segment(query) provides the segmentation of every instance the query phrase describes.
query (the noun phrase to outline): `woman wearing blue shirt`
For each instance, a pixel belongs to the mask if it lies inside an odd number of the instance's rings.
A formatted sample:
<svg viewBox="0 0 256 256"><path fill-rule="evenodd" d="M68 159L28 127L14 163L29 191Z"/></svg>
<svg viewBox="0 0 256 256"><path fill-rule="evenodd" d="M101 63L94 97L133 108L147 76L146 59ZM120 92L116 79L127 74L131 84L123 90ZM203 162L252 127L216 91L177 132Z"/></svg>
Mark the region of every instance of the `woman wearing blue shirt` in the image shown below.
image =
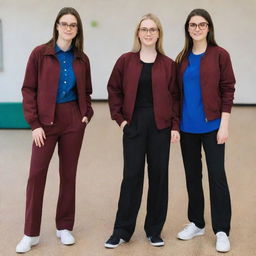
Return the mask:
<svg viewBox="0 0 256 256"><path fill-rule="evenodd" d="M216 235L216 250L220 252L226 252L230 250L229 234L230 230L231 210L230 196L224 166L224 161L225 143L228 137L228 124L233 100L235 80L229 55L226 50L218 46L214 38L214 30L213 23L209 14L206 10L200 9L195 9L188 16L185 25L185 47L177 57L176 61L178 64L178 80L182 97L182 106L180 127L181 133L181 147L186 177L186 181L189 199L188 208L188 218L190 222L177 236L179 239L188 240L196 236L204 234L205 221L204 220L204 197L202 185L202 174L201 147L203 146L205 153L208 172L210 191L211 213L213 230Z"/></svg>

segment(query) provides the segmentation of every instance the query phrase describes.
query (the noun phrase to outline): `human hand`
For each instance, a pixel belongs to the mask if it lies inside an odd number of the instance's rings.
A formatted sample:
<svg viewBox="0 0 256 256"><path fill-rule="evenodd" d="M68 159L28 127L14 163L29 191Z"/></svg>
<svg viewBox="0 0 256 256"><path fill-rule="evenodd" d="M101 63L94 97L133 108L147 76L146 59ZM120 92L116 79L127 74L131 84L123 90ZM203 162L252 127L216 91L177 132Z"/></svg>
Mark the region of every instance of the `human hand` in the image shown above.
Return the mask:
<svg viewBox="0 0 256 256"><path fill-rule="evenodd" d="M172 130L171 133L171 143L175 143L179 142L180 138L180 133L178 131L174 130Z"/></svg>
<svg viewBox="0 0 256 256"><path fill-rule="evenodd" d="M225 128L220 127L217 134L217 144L223 144L227 141L228 137L228 130L229 129Z"/></svg>
<svg viewBox="0 0 256 256"><path fill-rule="evenodd" d="M120 126L121 130L123 130L125 126L126 126L128 122L126 120L122 122Z"/></svg>
<svg viewBox="0 0 256 256"><path fill-rule="evenodd" d="M33 141L34 141L36 146L40 147L44 145L44 141L46 138L45 132L44 132L43 128L39 127L40 128L37 128L32 131L32 135Z"/></svg>
<svg viewBox="0 0 256 256"><path fill-rule="evenodd" d="M89 122L87 117L85 115L82 119L82 123L86 123L87 126L88 123Z"/></svg>

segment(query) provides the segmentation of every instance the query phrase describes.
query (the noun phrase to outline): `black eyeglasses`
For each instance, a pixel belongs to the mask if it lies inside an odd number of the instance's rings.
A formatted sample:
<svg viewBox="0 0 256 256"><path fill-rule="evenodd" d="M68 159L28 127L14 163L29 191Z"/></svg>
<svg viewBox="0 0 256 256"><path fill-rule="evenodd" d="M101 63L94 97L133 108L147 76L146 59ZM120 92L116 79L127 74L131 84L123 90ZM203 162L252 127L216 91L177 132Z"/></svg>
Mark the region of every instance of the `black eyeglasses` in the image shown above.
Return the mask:
<svg viewBox="0 0 256 256"><path fill-rule="evenodd" d="M73 30L77 28L77 24L75 23L68 24L67 22L59 22L58 24L62 27L60 28L66 29L71 28L69 29Z"/></svg>

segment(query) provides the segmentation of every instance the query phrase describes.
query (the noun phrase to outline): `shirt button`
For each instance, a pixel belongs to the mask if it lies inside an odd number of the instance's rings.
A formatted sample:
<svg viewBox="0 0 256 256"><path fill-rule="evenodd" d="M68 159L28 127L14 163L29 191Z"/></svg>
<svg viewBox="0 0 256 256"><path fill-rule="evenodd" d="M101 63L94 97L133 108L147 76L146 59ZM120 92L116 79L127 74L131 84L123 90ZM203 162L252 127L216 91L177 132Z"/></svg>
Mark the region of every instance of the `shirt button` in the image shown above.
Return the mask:
<svg viewBox="0 0 256 256"><path fill-rule="evenodd" d="M66 61L63 61L63 63L66 63Z"/></svg>
<svg viewBox="0 0 256 256"><path fill-rule="evenodd" d="M65 91L63 91L62 94L65 95Z"/></svg>
<svg viewBox="0 0 256 256"><path fill-rule="evenodd" d="M65 84L68 82L64 81Z"/></svg>
<svg viewBox="0 0 256 256"><path fill-rule="evenodd" d="M53 122L51 122L50 125L53 125Z"/></svg>
<svg viewBox="0 0 256 256"><path fill-rule="evenodd" d="M67 71L67 69L64 69L64 71Z"/></svg>

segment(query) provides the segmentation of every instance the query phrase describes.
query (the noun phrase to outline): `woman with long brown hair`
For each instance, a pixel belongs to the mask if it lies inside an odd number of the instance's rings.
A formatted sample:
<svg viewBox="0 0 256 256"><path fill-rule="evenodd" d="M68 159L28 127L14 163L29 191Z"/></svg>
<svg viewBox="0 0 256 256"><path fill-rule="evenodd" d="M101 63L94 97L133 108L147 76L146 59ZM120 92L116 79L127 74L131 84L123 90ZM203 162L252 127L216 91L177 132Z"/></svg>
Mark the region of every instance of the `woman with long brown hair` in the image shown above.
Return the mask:
<svg viewBox="0 0 256 256"><path fill-rule="evenodd" d="M230 230L231 210L230 196L225 172L224 163L225 142L228 140L228 131L229 119L234 96L234 90L235 79L229 54L226 50L218 46L214 37L214 28L212 20L208 12L203 9L195 9L188 16L185 25L185 46L176 59L178 66L178 81L182 95L182 106L180 126L181 136L181 147L186 177L186 181L189 200L188 205L188 218L190 222L177 236L179 239L188 240L196 236L204 234L205 221L204 220L204 198L202 184L202 174L201 147L203 146L205 153L208 172L210 191L211 213L213 230L216 235L216 251L225 252L230 250L229 234Z"/></svg>
<svg viewBox="0 0 256 256"><path fill-rule="evenodd" d="M162 46L163 32L161 24L158 18L154 14L149 14L142 17L137 26L135 32L134 46L132 52L125 53L116 62L108 83L109 103L111 115L112 119L116 121L123 131L123 142L124 164L123 177L117 213L113 233L109 239L105 242L105 248L115 248L121 243L129 241L134 231L138 212L140 207L144 180L144 176L145 156L147 160L149 184L147 203L147 213L144 227L146 235L153 246L163 246L164 242L161 237L161 232L166 219L168 196L168 168L170 144L170 138L174 143L179 139L178 126L179 93L176 87L176 82L175 63L165 55Z"/></svg>
<svg viewBox="0 0 256 256"><path fill-rule="evenodd" d="M53 38L47 43L39 46L34 49L29 57L22 89L24 114L27 121L30 125L32 129L33 142L29 176L27 185L25 222L24 235L22 239L16 247L16 252L23 253L29 251L32 246L39 243L39 238L41 221L43 197L48 167L56 145L58 143L59 167L60 182L58 203L56 214L56 234L61 240L62 244L70 245L75 243L75 239L71 233L74 224L75 214L75 189L77 165L85 128L93 114L90 95L92 91L89 58L83 53L83 31L81 19L77 11L74 8L68 7L61 9L56 18L53 29Z"/></svg>

